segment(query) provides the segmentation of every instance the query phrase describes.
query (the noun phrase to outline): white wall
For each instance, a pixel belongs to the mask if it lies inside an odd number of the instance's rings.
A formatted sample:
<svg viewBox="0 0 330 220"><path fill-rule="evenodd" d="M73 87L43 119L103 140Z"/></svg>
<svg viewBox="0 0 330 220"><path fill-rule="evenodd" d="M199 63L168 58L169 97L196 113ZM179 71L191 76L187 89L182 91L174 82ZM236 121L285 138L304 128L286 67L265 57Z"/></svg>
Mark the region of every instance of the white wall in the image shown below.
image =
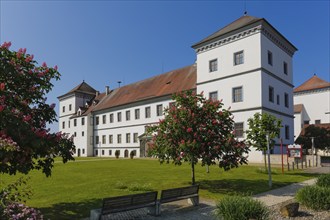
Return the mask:
<svg viewBox="0 0 330 220"><path fill-rule="evenodd" d="M330 123L330 89L326 89L328 90L321 90L308 92L294 95L294 104L303 104L309 118L305 118L302 120L310 120L310 124L315 124L315 120L321 120L321 123Z"/></svg>
<svg viewBox="0 0 330 220"><path fill-rule="evenodd" d="M246 71L255 69L260 67L261 63L260 56L260 33L250 36L219 47L197 54L197 84L203 82L219 78L225 77ZM234 65L234 53L244 50L244 64L238 65ZM214 59L218 59L218 71L213 72L209 72L209 61Z"/></svg>

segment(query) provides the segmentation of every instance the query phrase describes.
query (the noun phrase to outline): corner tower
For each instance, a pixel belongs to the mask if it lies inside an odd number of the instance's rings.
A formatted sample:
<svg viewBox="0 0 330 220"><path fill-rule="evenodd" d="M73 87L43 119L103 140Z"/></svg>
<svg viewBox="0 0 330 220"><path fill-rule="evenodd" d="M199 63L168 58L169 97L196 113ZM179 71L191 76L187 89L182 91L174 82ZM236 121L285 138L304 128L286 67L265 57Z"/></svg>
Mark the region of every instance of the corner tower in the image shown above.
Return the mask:
<svg viewBox="0 0 330 220"><path fill-rule="evenodd" d="M258 18L251 16L245 15L197 43L192 46L197 55L197 92L199 93L203 91L205 96L218 99L222 99L226 107L231 107L231 111L235 117L235 129L238 138L246 138L244 132L248 128L247 119L251 117L257 112L261 113L266 112L274 115L282 120L283 127L281 131L281 137L284 144L292 144L294 135L293 131L293 81L292 58L297 48L292 44L267 21L263 18ZM259 159L250 156L250 161ZM275 154L279 150L275 148L274 150Z"/></svg>

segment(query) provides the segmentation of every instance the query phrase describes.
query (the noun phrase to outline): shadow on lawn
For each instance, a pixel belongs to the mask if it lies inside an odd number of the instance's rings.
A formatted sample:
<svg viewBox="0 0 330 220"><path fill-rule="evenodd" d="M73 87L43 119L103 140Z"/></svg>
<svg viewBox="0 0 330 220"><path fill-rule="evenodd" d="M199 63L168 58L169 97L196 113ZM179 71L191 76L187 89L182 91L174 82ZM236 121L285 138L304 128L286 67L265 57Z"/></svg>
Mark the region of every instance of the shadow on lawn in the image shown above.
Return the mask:
<svg viewBox="0 0 330 220"><path fill-rule="evenodd" d="M94 209L99 208L101 207L102 201L101 199L94 199L92 200L84 201L77 203L62 203L54 204L53 206L49 207L41 208L39 209L44 216L44 219L56 220L60 219L63 220L67 220L80 219L89 217L90 213L90 210Z"/></svg>
<svg viewBox="0 0 330 220"><path fill-rule="evenodd" d="M247 196L253 195L270 190L268 186L268 180L256 180L236 179L228 179L224 180L203 180L198 182L199 185L200 183L200 189L209 191L209 192L217 194L228 195L249 195ZM285 186L291 184L290 182L279 182L273 181L273 185L272 189L274 189Z"/></svg>

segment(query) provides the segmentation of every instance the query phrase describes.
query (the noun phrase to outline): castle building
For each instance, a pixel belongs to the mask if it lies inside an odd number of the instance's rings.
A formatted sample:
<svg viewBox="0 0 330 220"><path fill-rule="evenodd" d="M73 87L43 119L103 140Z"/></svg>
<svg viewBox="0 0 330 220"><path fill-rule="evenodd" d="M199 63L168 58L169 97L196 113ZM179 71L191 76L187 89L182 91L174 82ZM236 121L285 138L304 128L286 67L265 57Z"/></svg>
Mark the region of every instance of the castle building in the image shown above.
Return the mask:
<svg viewBox="0 0 330 220"><path fill-rule="evenodd" d="M303 128L311 124L318 126L325 127L330 127L330 83L324 80L319 78L318 76L314 75L304 83L294 89L294 131L295 139L298 138Z"/></svg>
<svg viewBox="0 0 330 220"><path fill-rule="evenodd" d="M192 46L198 56L195 64L175 70L115 89L111 90L107 86L104 93L100 93L84 82L62 96L58 97L60 104L60 131L75 135L74 141L77 148L75 156L115 156L115 151L119 151L120 157L128 157L131 153L139 157L146 156L148 138L145 134L145 127L151 124L156 123L163 117L163 109L169 106L172 101L171 97L173 93L188 90L193 90L200 94L203 90L205 97L213 99L222 99L226 109L230 107L234 117L237 138L245 138L244 130L248 129L247 119L257 112L261 113L266 112L274 115L282 120L281 138L284 144L292 144L294 140L293 75L292 58L297 48L291 43L265 19L244 15L223 28ZM252 151L249 155L249 162L262 162L262 153ZM279 138L273 152L279 152Z"/></svg>

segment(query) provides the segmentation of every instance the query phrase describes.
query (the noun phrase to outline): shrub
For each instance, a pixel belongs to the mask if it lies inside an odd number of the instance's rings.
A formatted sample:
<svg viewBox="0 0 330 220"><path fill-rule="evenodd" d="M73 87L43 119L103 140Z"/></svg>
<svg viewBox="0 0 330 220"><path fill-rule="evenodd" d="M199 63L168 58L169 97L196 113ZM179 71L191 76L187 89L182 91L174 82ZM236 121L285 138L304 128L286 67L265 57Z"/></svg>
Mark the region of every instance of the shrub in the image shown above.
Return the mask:
<svg viewBox="0 0 330 220"><path fill-rule="evenodd" d="M330 208L330 188L328 187L322 187L315 185L313 186L307 186L302 188L297 192L296 196L296 200L307 207L312 209L315 210L329 210Z"/></svg>
<svg viewBox="0 0 330 220"><path fill-rule="evenodd" d="M316 185L322 187L329 187L330 189L330 174L325 174L321 175L317 178Z"/></svg>
<svg viewBox="0 0 330 220"><path fill-rule="evenodd" d="M259 201L255 200L250 197L234 196L226 196L218 202L216 207L215 214L216 215L218 219L233 220L237 220L237 219L241 220L256 219L261 220L270 218L269 217L269 211L267 207L262 203Z"/></svg>

